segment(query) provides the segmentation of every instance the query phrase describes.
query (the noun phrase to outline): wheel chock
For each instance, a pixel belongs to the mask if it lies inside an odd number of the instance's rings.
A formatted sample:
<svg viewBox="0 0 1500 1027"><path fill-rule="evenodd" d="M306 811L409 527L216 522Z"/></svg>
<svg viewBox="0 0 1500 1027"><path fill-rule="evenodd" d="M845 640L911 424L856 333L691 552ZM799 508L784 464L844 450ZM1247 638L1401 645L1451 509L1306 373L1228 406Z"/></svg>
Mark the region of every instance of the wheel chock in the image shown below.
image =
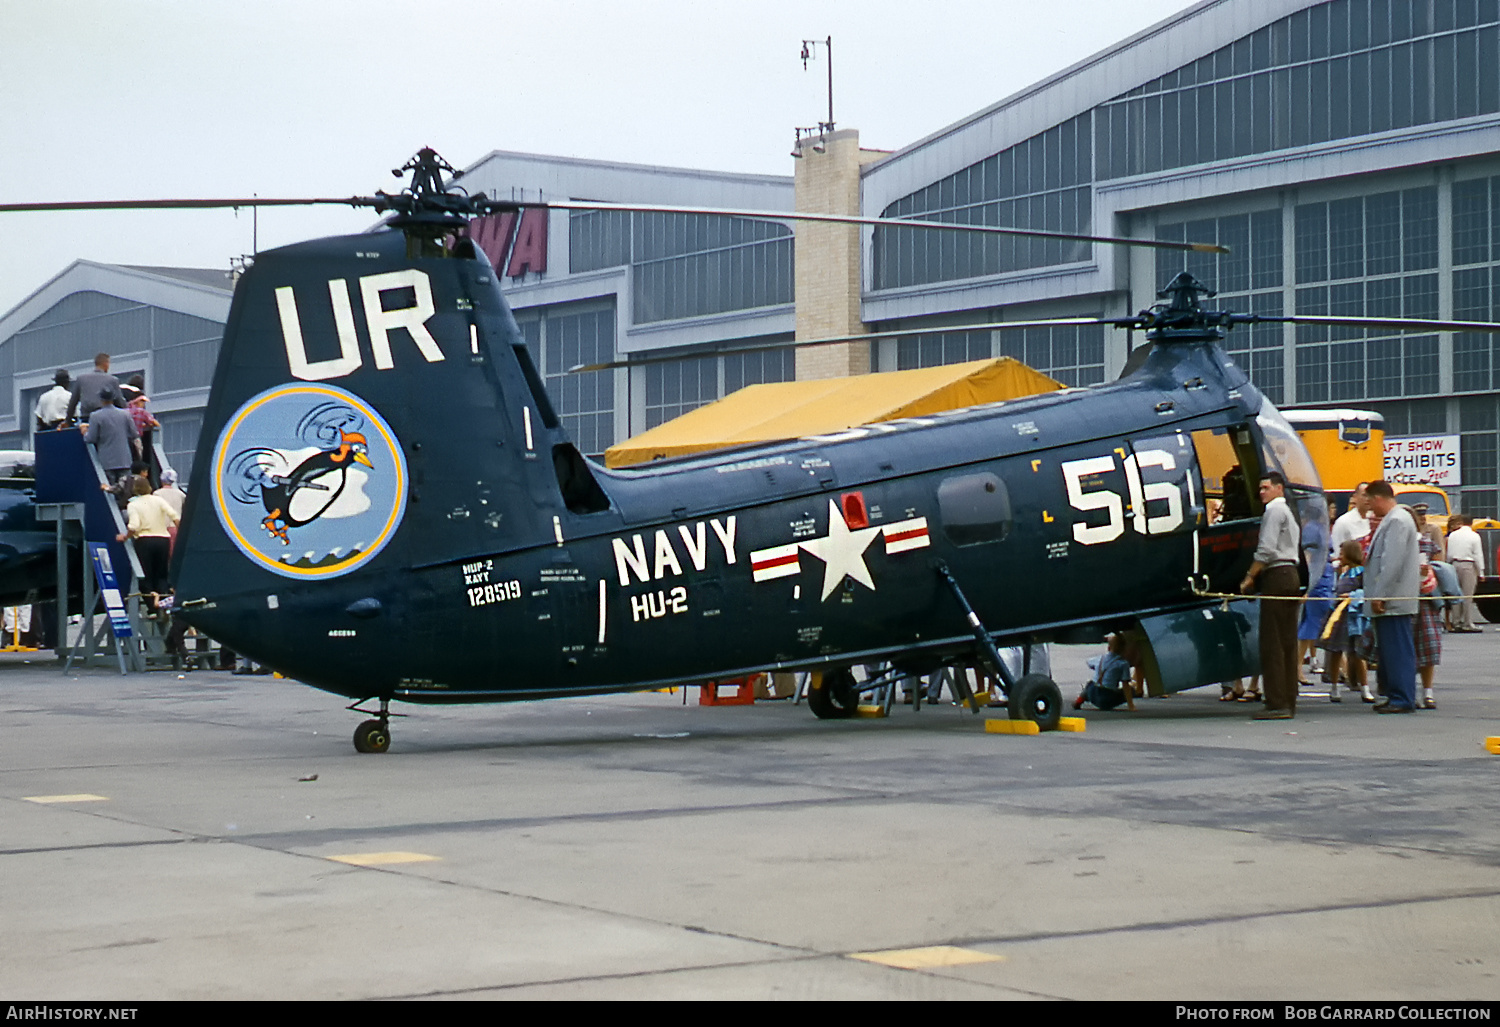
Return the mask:
<svg viewBox="0 0 1500 1027"><path fill-rule="evenodd" d="M745 677L715 682L706 682L700 686L700 706L752 705L755 700L753 675ZM729 693L730 688L735 691Z"/></svg>
<svg viewBox="0 0 1500 1027"><path fill-rule="evenodd" d="M1500 736L1490 736L1485 739L1484 745L1489 753L1500 755Z"/></svg>
<svg viewBox="0 0 1500 1027"><path fill-rule="evenodd" d="M1067 732L1082 732L1086 731L1087 722L1085 718L1077 717L1060 717L1057 726L1057 730Z"/></svg>
<svg viewBox="0 0 1500 1027"><path fill-rule="evenodd" d="M884 706L879 704L860 704L856 709L856 716L862 718L883 718L888 715Z"/></svg>
<svg viewBox="0 0 1500 1027"><path fill-rule="evenodd" d="M990 718L985 720L985 733L1009 734L1014 735L1037 735L1041 732L1039 726L1034 720L1014 720L1007 718Z"/></svg>

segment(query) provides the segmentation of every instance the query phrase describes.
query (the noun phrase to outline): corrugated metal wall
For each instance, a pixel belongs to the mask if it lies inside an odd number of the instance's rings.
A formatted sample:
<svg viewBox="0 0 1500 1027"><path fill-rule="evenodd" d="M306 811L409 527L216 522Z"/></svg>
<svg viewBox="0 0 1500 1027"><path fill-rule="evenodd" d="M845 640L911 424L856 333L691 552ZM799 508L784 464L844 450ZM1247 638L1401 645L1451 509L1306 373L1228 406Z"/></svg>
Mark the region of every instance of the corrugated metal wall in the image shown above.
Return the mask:
<svg viewBox="0 0 1500 1027"><path fill-rule="evenodd" d="M15 334L8 345L0 346L0 415L13 413L13 375L91 361L96 353L153 352L154 381L147 382L147 392L152 395L209 386L224 325L214 321L93 292L72 293Z"/></svg>

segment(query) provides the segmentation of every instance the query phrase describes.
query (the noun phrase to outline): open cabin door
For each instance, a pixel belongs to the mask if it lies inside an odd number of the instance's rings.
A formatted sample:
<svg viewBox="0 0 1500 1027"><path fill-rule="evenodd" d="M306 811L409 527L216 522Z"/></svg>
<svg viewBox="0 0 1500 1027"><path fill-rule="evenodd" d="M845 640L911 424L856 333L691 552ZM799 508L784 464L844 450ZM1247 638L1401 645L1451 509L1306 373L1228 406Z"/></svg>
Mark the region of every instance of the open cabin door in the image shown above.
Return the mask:
<svg viewBox="0 0 1500 1027"><path fill-rule="evenodd" d="M1254 548L1258 537L1261 508L1257 488L1262 468L1261 460L1248 425L1242 424L1231 427L1204 429L1192 432L1191 439L1201 468L1205 508L1204 524L1200 531L1195 575L1201 590L1224 593L1235 592L1249 564L1247 556Z"/></svg>

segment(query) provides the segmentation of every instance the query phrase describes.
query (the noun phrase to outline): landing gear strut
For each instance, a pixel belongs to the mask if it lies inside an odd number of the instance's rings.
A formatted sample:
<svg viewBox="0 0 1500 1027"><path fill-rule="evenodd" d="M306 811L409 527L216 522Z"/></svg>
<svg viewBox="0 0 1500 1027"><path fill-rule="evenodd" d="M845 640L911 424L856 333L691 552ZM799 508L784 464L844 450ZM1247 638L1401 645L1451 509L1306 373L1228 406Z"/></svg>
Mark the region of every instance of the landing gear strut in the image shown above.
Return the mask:
<svg viewBox="0 0 1500 1027"><path fill-rule="evenodd" d="M389 700L381 697L378 718L363 721L356 729L353 736L353 743L356 750L361 753L383 753L388 750L391 738L389 726ZM360 709L360 704L356 703L346 708L359 712L374 712Z"/></svg>
<svg viewBox="0 0 1500 1027"><path fill-rule="evenodd" d="M954 597L964 614L977 644L978 656L990 671L1004 686L1010 718L1014 720L1028 719L1036 722L1041 731L1057 730L1062 708L1062 698L1058 686L1046 675L1030 673L1031 649L1027 645L1022 678L1017 680L1003 663L993 638L984 626L945 563L939 561L934 568ZM959 675L958 681L963 682L961 697L974 712L979 711L968 692L964 675Z"/></svg>

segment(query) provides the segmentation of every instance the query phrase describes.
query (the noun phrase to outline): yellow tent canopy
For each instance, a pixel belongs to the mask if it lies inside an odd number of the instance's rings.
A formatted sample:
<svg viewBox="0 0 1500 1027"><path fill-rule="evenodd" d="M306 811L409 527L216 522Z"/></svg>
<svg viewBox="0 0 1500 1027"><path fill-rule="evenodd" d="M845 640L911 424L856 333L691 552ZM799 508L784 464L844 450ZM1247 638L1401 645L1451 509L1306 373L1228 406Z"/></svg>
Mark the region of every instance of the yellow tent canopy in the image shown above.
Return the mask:
<svg viewBox="0 0 1500 1027"><path fill-rule="evenodd" d="M1065 386L1010 357L941 366L839 378L751 385L607 449L604 459L608 467L623 467L659 459L731 447L841 431L854 426L944 411L1053 391Z"/></svg>

